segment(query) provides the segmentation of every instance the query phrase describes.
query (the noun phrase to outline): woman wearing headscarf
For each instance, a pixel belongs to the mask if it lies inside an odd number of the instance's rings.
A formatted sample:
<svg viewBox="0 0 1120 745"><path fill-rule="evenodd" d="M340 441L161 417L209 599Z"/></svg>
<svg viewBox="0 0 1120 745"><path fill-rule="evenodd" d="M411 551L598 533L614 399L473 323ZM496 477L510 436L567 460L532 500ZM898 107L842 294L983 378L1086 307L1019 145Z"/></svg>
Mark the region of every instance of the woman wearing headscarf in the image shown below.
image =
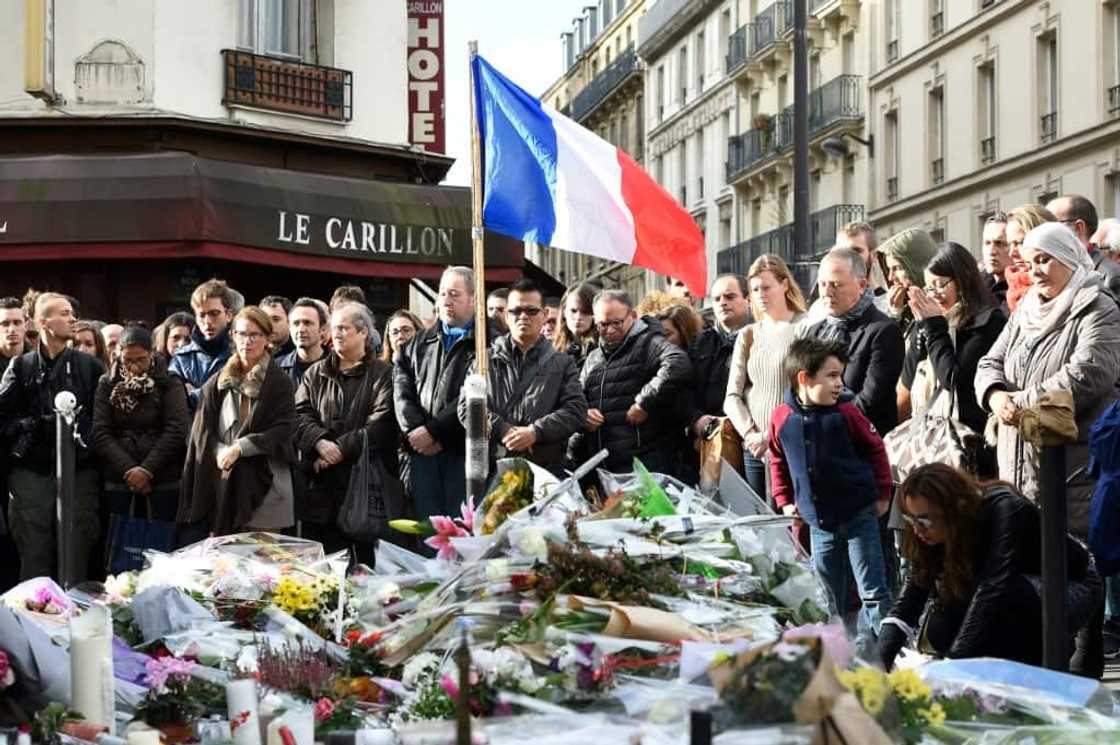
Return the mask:
<svg viewBox="0 0 1120 745"><path fill-rule="evenodd" d="M119 353L108 374L101 377L96 392L92 432L94 449L104 464L105 495L110 512L127 515L138 496L150 507L150 518L173 522L177 513L182 458L189 421L185 392L180 382L167 374L166 363L155 353L151 334L140 326L130 326L123 331L119 343Z"/></svg>
<svg viewBox="0 0 1120 745"><path fill-rule="evenodd" d="M294 388L291 379L267 352L272 326L269 317L257 306L246 306L235 317L231 328L235 351L221 370L204 384L188 444L177 522L181 524L181 536L222 535L254 529L277 531L294 525L293 487L290 467L295 458L293 439L295 421Z"/></svg>
<svg viewBox="0 0 1120 745"><path fill-rule="evenodd" d="M1019 433L1017 428L1023 411L1037 404L1041 395L1049 391L1069 391L1073 397L1075 418L1079 434L1078 441L1067 446L1067 495L1070 531L1079 536L1087 536L1089 504L1094 482L1086 474L1089 455L1088 436L1091 425L1117 396L1116 381L1120 374L1120 312L1114 299L1104 290L1101 276L1093 270L1090 258L1075 234L1061 223L1044 223L1027 234L1021 251L1033 283L990 351L980 361L975 381L977 400L997 421L997 456L999 477L1014 484L1028 499L1037 501L1039 492L1038 453Z"/></svg>

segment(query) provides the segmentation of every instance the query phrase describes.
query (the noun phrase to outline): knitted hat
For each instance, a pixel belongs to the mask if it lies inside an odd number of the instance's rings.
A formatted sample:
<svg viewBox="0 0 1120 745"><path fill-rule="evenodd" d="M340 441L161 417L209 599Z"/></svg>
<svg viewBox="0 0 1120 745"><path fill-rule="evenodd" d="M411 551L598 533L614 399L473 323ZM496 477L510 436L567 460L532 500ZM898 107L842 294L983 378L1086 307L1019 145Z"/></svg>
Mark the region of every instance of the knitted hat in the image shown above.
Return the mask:
<svg viewBox="0 0 1120 745"><path fill-rule="evenodd" d="M920 287L924 284L924 273L925 269L937 250L936 244L927 231L911 227L892 236L880 246L879 250L887 257L892 259L903 266L912 284Z"/></svg>

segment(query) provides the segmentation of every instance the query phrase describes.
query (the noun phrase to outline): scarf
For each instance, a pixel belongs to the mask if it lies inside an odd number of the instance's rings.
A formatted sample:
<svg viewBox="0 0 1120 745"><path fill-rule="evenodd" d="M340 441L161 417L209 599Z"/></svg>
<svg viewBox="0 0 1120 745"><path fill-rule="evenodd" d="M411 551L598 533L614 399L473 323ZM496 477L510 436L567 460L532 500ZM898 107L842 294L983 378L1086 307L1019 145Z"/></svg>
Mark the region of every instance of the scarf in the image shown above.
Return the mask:
<svg viewBox="0 0 1120 745"><path fill-rule="evenodd" d="M121 364L115 377L117 381L110 392L110 405L115 409L123 414L130 414L135 411L139 403L140 398L154 390L155 384L150 375L152 365L142 373L136 375L132 374Z"/></svg>
<svg viewBox="0 0 1120 745"><path fill-rule="evenodd" d="M850 341L850 329L873 305L875 296L871 289L867 289L852 308L840 316L827 316L817 333L817 337L823 341L837 341L847 347Z"/></svg>
<svg viewBox="0 0 1120 745"><path fill-rule="evenodd" d="M474 327L474 317L463 326L459 327L448 326L444 321L440 320L441 340L443 345L444 351L448 351Z"/></svg>
<svg viewBox="0 0 1120 745"><path fill-rule="evenodd" d="M1068 318L1070 310L1079 291L1086 287L1099 287L1103 280L1096 271L1087 271L1083 266L1078 266L1069 281L1056 298L1045 301L1040 294L1038 287L1032 287L1019 303L1016 310L1019 320L1019 325L1027 341L1032 344L1061 326Z"/></svg>
<svg viewBox="0 0 1120 745"><path fill-rule="evenodd" d="M219 374L218 387L219 391L235 390L242 396L253 400L258 399L271 359L267 351L251 370L246 371L237 353L231 356Z"/></svg>

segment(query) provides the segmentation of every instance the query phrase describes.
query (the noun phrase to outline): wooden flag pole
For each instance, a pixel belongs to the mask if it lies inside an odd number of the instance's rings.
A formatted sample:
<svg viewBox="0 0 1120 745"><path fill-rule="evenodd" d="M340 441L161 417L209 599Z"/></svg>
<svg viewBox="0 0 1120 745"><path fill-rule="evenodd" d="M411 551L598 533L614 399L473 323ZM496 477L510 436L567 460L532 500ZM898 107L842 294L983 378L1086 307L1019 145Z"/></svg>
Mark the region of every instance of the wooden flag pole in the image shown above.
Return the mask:
<svg viewBox="0 0 1120 745"><path fill-rule="evenodd" d="M471 175L473 268L475 275L475 339L477 372L486 380L488 375L486 316L485 267L484 260L481 147L473 64L477 51L477 42L472 40L469 44L471 135L471 154L472 164Z"/></svg>

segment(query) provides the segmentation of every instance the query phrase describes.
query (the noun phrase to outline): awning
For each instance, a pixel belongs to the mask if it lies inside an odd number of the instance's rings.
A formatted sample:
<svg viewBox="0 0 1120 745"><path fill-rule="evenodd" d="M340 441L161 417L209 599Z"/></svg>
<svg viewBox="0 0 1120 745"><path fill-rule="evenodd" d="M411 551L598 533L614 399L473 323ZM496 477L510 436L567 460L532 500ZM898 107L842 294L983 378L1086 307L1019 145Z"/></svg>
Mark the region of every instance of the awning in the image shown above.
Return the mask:
<svg viewBox="0 0 1120 745"><path fill-rule="evenodd" d="M66 155L0 158L0 261L99 258L172 258L205 256L370 276L436 276L449 264L471 264L470 197L468 188L407 184L329 176L201 158L185 153L168 152L136 155ZM488 232L484 237L488 278L499 280L521 276L524 249L520 242Z"/></svg>

